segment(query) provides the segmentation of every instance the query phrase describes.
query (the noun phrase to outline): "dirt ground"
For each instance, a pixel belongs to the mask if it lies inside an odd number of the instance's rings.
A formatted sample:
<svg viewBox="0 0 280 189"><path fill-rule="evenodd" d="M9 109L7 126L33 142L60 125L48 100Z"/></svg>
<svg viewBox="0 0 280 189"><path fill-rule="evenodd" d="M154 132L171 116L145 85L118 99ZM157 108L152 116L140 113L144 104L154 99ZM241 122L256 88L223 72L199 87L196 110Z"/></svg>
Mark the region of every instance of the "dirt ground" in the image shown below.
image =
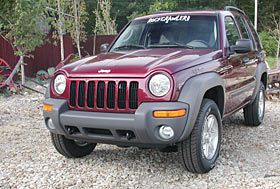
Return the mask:
<svg viewBox="0 0 280 189"><path fill-rule="evenodd" d="M177 153L164 153L153 149L141 150L137 148L120 148L115 146L100 144L89 156L79 159L68 159L57 153L51 143L49 133L43 124L42 107L43 95L33 93L27 94L21 95L14 95L8 98L0 97L0 188L119 188L234 188L280 188L280 102L267 102L265 120L259 127L248 127L244 125L242 110L223 121L223 136L221 153L215 168L207 174L200 175L189 173L181 167Z"/></svg>

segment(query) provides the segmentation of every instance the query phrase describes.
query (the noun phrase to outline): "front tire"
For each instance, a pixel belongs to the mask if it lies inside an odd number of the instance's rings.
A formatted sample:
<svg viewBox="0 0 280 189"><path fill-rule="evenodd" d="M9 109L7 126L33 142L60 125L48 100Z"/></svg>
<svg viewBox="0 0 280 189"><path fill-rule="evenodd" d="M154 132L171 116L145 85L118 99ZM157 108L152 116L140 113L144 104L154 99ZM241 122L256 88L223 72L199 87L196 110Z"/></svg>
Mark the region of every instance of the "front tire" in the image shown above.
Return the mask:
<svg viewBox="0 0 280 189"><path fill-rule="evenodd" d="M89 154L93 151L96 146L96 143L89 143L76 141L69 139L62 135L51 133L51 139L54 146L57 151L64 156L68 158L78 158L83 157Z"/></svg>
<svg viewBox="0 0 280 189"><path fill-rule="evenodd" d="M265 110L265 88L262 82L261 81L260 88L256 97L253 102L253 103L247 105L243 110L244 115L245 123L247 126L258 126L263 122Z"/></svg>
<svg viewBox="0 0 280 189"><path fill-rule="evenodd" d="M193 129L189 137L185 140L178 144L178 149L179 157L181 160L183 166L189 171L195 173L206 173L213 169L216 163L220 151L222 132L222 127L221 116L218 108L216 104L213 100L207 99L203 99L198 116Z"/></svg>

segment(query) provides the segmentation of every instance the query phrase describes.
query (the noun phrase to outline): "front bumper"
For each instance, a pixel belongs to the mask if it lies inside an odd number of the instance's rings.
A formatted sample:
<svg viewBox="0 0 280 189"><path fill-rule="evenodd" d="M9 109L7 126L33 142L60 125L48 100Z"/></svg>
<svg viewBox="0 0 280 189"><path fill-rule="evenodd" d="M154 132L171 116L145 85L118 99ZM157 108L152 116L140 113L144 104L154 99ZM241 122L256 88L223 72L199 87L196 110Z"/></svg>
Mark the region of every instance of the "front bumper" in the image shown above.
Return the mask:
<svg viewBox="0 0 280 189"><path fill-rule="evenodd" d="M51 112L44 111L43 113L46 125L47 124L47 120L51 118L55 127L54 129L47 128L52 132L58 134L65 135L67 138L99 143L105 143L128 146L164 146L175 144L181 136L185 128L187 120L189 108L188 104L180 102L145 102L140 105L134 114L122 113L89 112L87 111L77 111L69 110L68 107L67 100L50 98L47 98L44 102L44 104L51 105L53 106ZM153 117L153 112L157 110L176 110L178 109L186 109L186 115L181 117L171 118L157 118ZM174 131L174 137L169 140L163 140L158 133L160 125L166 125L171 126Z"/></svg>

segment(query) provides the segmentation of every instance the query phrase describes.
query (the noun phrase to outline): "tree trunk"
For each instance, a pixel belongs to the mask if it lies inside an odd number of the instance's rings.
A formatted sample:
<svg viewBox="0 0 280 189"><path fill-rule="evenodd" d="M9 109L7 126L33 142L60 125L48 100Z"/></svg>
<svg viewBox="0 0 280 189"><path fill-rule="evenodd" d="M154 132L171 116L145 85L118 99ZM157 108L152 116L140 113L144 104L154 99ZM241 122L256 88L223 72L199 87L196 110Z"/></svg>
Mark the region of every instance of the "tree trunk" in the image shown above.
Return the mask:
<svg viewBox="0 0 280 189"><path fill-rule="evenodd" d="M80 58L82 58L80 48L80 23L78 13L80 4L80 0L75 0L73 1L74 5L74 12L75 24L76 34L75 38L76 38L75 42L77 46L78 53Z"/></svg>
<svg viewBox="0 0 280 189"><path fill-rule="evenodd" d="M278 39L277 51L276 58L276 65L278 69L279 67L279 55L280 51L279 53L280 49L280 36Z"/></svg>
<svg viewBox="0 0 280 189"><path fill-rule="evenodd" d="M79 56L79 58L82 58L80 47L80 45L81 44L77 43L77 47Z"/></svg>
<svg viewBox="0 0 280 189"><path fill-rule="evenodd" d="M93 55L95 55L96 49L96 32L94 35L93 49Z"/></svg>
<svg viewBox="0 0 280 189"><path fill-rule="evenodd" d="M61 8L61 2L62 1L58 0L58 11L59 15L58 22L58 32L60 40L61 56L61 60L64 60L64 48L63 33L63 26L62 17L63 12Z"/></svg>
<svg viewBox="0 0 280 189"><path fill-rule="evenodd" d="M26 84L25 83L25 76L24 63L24 58L22 55L20 59L22 59L21 66L21 77L22 85Z"/></svg>
<svg viewBox="0 0 280 189"><path fill-rule="evenodd" d="M59 37L60 37L60 41L61 53L61 60L64 60L64 46L63 35L60 34Z"/></svg>

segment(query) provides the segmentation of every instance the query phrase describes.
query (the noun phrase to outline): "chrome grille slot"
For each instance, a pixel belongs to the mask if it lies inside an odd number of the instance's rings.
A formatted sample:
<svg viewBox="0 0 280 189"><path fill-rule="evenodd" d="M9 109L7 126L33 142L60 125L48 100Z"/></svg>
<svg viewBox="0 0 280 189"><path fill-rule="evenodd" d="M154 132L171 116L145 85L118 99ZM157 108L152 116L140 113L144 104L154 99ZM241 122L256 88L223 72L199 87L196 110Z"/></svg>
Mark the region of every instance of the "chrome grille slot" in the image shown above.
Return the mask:
<svg viewBox="0 0 280 189"><path fill-rule="evenodd" d="M78 104L80 107L84 107L85 105L85 83L84 81L80 81L79 83L78 96Z"/></svg>
<svg viewBox="0 0 280 189"><path fill-rule="evenodd" d="M70 85L70 105L72 106L76 106L76 81L72 81Z"/></svg>
<svg viewBox="0 0 280 189"><path fill-rule="evenodd" d="M87 97L87 105L88 107L93 108L94 106L94 95L95 83L94 81L90 81L89 83L88 81Z"/></svg>
<svg viewBox="0 0 280 189"><path fill-rule="evenodd" d="M110 108L114 108L115 106L115 83L114 81L110 81L108 82L107 91L107 107Z"/></svg>
<svg viewBox="0 0 280 189"><path fill-rule="evenodd" d="M100 81L98 82L97 91L97 107L100 108L104 108L104 95L105 83L104 81Z"/></svg>
<svg viewBox="0 0 280 189"><path fill-rule="evenodd" d="M133 81L133 82L130 83L129 94L129 108L132 109L137 109L138 105L138 82Z"/></svg>
<svg viewBox="0 0 280 189"><path fill-rule="evenodd" d="M126 82L119 82L118 89L118 108L123 109L127 108L126 107Z"/></svg>

